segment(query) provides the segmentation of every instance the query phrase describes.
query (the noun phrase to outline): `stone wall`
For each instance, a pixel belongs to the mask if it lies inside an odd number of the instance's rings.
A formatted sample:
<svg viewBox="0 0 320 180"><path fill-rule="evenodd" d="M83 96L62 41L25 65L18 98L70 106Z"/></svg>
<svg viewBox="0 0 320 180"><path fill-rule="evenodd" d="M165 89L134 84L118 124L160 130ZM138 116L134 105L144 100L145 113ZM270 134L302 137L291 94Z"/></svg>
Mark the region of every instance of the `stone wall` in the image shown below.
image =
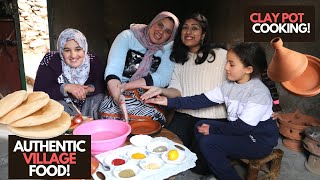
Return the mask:
<svg viewBox="0 0 320 180"><path fill-rule="evenodd" d="M22 46L24 54L42 54L48 52L50 48L49 41L48 21L47 12L47 0L18 0L19 13L21 34Z"/></svg>

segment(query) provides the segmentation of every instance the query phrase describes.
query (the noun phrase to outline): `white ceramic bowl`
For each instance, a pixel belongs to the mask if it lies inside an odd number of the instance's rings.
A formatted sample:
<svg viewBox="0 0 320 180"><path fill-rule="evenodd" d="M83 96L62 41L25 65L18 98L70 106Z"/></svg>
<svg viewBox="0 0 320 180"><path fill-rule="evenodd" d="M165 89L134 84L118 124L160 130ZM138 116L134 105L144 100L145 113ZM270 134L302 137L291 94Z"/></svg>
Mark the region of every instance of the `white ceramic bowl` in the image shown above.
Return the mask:
<svg viewBox="0 0 320 180"><path fill-rule="evenodd" d="M169 150L169 144L167 142L161 141L155 141L150 143L149 143L147 147L147 150L151 153L155 154L160 155Z"/></svg>
<svg viewBox="0 0 320 180"><path fill-rule="evenodd" d="M139 161L146 158L148 155L148 154L145 148L139 147L135 147L133 148L127 152L128 157L132 160L137 161ZM140 153L144 155L146 157L144 158L138 159L131 157L135 154L137 153Z"/></svg>
<svg viewBox="0 0 320 180"><path fill-rule="evenodd" d="M129 158L127 155L123 154L109 154L109 155L105 157L103 161L104 161L104 163L110 167L111 169L115 169L113 168L124 165L128 162ZM117 163L115 162L121 160L120 159L123 160L124 162L124 164L120 164L118 165L114 163ZM119 160L116 160L118 159L119 159Z"/></svg>
<svg viewBox="0 0 320 180"><path fill-rule="evenodd" d="M141 160L139 164L141 168L147 171L152 171L157 170L161 168L162 168L165 163L163 160L157 157L148 157L148 158Z"/></svg>
<svg viewBox="0 0 320 180"><path fill-rule="evenodd" d="M134 146L141 147L147 146L151 141L152 139L152 137L148 135L135 135L131 137L130 140L130 141Z"/></svg>
<svg viewBox="0 0 320 180"><path fill-rule="evenodd" d="M132 164L128 164L126 165L120 166L115 168L113 171L113 175L118 179L133 180L139 179L137 177L140 172L140 168L136 165ZM129 170L128 169L132 170L134 172L135 176L128 178L124 178L120 177L119 173L120 173L125 170Z"/></svg>
<svg viewBox="0 0 320 180"><path fill-rule="evenodd" d="M169 160L168 157L168 153L171 149L172 150L171 148L170 150L162 154L161 157L167 164L179 164L186 160L186 156L185 152L177 149L174 150L177 150L179 154L178 158L175 160Z"/></svg>

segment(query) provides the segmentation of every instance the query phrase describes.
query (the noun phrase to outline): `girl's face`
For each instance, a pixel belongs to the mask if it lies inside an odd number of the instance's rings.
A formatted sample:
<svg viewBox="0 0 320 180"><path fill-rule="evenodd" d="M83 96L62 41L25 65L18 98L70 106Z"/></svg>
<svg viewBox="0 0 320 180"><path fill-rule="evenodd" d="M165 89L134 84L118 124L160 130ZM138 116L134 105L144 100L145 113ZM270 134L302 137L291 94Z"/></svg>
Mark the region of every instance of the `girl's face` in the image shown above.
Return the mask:
<svg viewBox="0 0 320 180"><path fill-rule="evenodd" d="M71 67L74 68L78 67L83 63L85 54L83 48L80 47L77 42L73 40L68 40L64 46L63 53L62 53L65 63Z"/></svg>
<svg viewBox="0 0 320 180"><path fill-rule="evenodd" d="M173 21L168 18L163 18L165 19L162 19L157 22L150 27L148 33L150 40L153 44L162 44L166 42L171 36L173 31L174 25Z"/></svg>
<svg viewBox="0 0 320 180"><path fill-rule="evenodd" d="M227 54L227 62L225 66L225 68L227 75L227 79L231 81L235 81L239 84L245 83L246 82L250 80L250 74L252 73L253 69L253 67L251 66L245 67L236 53L235 53L231 50L229 50Z"/></svg>
<svg viewBox="0 0 320 180"><path fill-rule="evenodd" d="M200 48L202 39L205 37L205 33L204 33L202 28L199 23L199 22L193 19L189 19L187 20L186 20L182 27L181 35L181 39L184 45L188 47L189 51L194 53L198 51Z"/></svg>

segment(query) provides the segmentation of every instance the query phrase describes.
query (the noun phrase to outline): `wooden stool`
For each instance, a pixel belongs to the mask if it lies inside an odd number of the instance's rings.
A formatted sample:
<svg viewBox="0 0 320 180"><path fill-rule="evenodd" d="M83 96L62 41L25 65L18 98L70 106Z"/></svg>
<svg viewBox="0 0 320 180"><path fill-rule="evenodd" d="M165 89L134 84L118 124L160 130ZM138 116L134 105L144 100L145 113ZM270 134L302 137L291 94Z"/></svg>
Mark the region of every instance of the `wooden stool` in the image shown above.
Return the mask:
<svg viewBox="0 0 320 180"><path fill-rule="evenodd" d="M270 179L275 180L279 179L280 168L281 162L284 152L280 149L274 149L271 154L264 158L255 160L241 159L241 161L247 164L248 164L247 178L245 179L250 180L257 180L258 178L258 174L260 170L264 171L266 174L258 179ZM268 164L270 161L270 167Z"/></svg>

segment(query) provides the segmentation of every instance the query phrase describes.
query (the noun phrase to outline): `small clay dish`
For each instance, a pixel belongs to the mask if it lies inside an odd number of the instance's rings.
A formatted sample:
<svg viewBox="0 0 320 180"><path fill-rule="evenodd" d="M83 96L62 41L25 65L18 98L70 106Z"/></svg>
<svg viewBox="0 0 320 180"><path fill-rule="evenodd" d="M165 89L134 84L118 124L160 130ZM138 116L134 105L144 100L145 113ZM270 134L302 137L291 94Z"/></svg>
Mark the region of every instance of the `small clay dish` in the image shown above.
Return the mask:
<svg viewBox="0 0 320 180"><path fill-rule="evenodd" d="M308 60L308 65L306 69L301 75L296 78L292 80L282 82L281 84L289 91L293 93L301 96L308 97L314 96L320 93L320 60L314 56L306 55L306 56Z"/></svg>
<svg viewBox="0 0 320 180"><path fill-rule="evenodd" d="M140 135L138 134L147 135L154 135L160 132L162 127L161 128L161 124L159 122L152 120L143 119L139 119L137 120L133 120L129 122L129 124L131 127L131 134L134 135Z"/></svg>

